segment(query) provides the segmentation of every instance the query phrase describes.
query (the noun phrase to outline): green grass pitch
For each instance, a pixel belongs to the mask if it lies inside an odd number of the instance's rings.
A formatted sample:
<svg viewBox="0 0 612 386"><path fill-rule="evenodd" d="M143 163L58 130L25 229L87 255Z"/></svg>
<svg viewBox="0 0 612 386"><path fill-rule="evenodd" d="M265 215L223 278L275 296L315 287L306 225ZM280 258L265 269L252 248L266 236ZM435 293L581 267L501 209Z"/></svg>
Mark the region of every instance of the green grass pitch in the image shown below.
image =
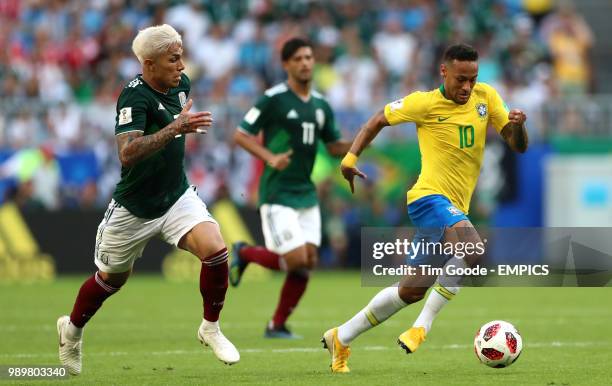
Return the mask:
<svg viewBox="0 0 612 386"><path fill-rule="evenodd" d="M304 385L327 384L374 385L395 384L428 385L585 385L611 384L609 366L612 361L612 294L610 288L465 288L440 314L425 344L413 355L405 355L396 345L397 336L413 323L421 304L408 307L380 326L363 335L352 344L351 374L330 374L328 352L322 349L319 340L325 330L344 321L364 306L378 289L361 287L358 272L316 272L306 294L289 323L296 333L304 336L300 341L263 340L264 325L274 310L283 276L246 281L237 289L230 289L222 316L222 330L240 349L242 357L240 364L229 367L216 360L209 349L203 348L195 338L201 315L201 300L196 283L170 283L157 276L135 275L118 294L110 298L88 326L84 335L84 362L82 375L61 381L35 381L35 385L60 384L193 385L278 384ZM20 285L0 285L0 365L58 365L55 323L58 316L69 312L83 277L63 277L50 284ZM524 350L519 360L508 369L492 369L478 363L471 344L479 325L494 319L507 320L515 324L523 336ZM0 378L0 384L11 384L10 380Z"/></svg>

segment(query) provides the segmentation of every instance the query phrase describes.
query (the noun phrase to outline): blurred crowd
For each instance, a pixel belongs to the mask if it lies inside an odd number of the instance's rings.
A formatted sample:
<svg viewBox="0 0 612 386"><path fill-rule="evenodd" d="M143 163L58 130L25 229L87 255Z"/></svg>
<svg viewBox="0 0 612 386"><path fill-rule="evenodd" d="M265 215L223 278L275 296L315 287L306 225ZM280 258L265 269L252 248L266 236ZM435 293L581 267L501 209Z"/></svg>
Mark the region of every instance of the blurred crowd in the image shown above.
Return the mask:
<svg viewBox="0 0 612 386"><path fill-rule="evenodd" d="M461 41L471 43L480 51L480 80L496 86L508 104L534 113L529 126L531 136L537 141L544 125L536 113L544 102L595 91L589 55L594 37L588 25L568 0L389 0L383 1L201 0L179 1L123 0L0 0L0 167L1 191L25 207L62 208L103 207L108 201L119 175L114 136L115 102L123 86L141 70L130 44L138 30L154 24L170 23L183 35L186 72L192 80L192 94L197 108L212 110L216 127L206 136L190 136L187 145L187 174L207 203L228 196L242 206L255 203L256 178L262 166L227 140L246 111L266 88L285 79L279 60L279 48L288 36L306 36L313 42L317 61L313 85L327 96L346 139L353 137L357 128L375 109L412 91L437 87L440 81L438 68L440 55L448 44ZM355 205L330 200L328 234L346 234L345 227L356 222L353 207L363 204L371 221L394 225L404 217L389 214L398 207L397 202L377 202L375 192L363 195ZM389 191L403 192L416 175L400 178L379 162L372 166L381 179L394 179L381 184ZM376 146L415 140L413 128L384 131ZM335 167L320 173L321 194L336 195Z"/></svg>

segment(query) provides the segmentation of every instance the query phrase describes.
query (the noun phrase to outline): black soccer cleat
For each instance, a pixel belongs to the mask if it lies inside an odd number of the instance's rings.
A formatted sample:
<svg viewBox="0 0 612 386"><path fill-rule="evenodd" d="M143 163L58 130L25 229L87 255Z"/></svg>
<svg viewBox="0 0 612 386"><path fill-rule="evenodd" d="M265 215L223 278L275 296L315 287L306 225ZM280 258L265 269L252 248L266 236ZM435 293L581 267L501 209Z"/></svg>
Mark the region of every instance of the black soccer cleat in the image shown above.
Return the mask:
<svg viewBox="0 0 612 386"><path fill-rule="evenodd" d="M278 326L271 326L271 323L266 326L264 334L264 338L279 339L302 339L302 336L294 334L289 330L285 324Z"/></svg>
<svg viewBox="0 0 612 386"><path fill-rule="evenodd" d="M245 270L248 265L248 261L245 261L240 258L240 250L246 246L247 246L247 243L240 241L232 244L232 260L230 264L229 275L229 282L233 287L237 287L240 283L243 274Z"/></svg>

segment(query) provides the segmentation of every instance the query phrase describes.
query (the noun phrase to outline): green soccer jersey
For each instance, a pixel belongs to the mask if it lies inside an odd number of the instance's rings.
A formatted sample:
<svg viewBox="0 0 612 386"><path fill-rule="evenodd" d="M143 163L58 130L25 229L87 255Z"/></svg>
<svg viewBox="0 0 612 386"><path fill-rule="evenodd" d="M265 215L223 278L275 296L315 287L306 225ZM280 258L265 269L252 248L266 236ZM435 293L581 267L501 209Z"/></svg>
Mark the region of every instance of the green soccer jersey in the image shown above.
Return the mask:
<svg viewBox="0 0 612 386"><path fill-rule="evenodd" d="M188 188L188 184L184 169L185 135L174 139L162 148L131 167L122 167L120 179L113 194L113 198L137 217L152 219L162 216ZM179 85L164 94L153 89L138 75L122 91L117 102L115 134L117 135L133 131L139 131L146 135L153 134L171 123L180 113L187 100L190 89L190 82L188 77L182 73Z"/></svg>
<svg viewBox="0 0 612 386"><path fill-rule="evenodd" d="M254 136L263 130L264 146L275 154L282 153L292 149L291 161L286 169L279 171L266 165L259 186L259 199L260 205L265 203L278 204L295 208L303 208L313 206L318 203L315 187L311 179L311 175L317 151L318 140L327 143L337 141L340 137L331 108L325 99L320 94L313 90L308 101L304 101L291 90L286 83L281 83L269 89L246 114L238 129Z"/></svg>

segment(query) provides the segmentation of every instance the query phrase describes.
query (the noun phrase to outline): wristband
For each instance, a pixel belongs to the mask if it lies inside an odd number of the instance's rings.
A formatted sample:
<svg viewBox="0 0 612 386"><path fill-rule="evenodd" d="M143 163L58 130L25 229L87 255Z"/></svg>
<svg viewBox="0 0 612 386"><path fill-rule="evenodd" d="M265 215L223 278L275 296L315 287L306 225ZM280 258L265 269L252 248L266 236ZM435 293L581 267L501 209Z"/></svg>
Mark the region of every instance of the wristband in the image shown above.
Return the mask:
<svg viewBox="0 0 612 386"><path fill-rule="evenodd" d="M353 168L354 168L357 162L358 158L354 153L348 152L343 159L341 163L341 165L346 167Z"/></svg>

